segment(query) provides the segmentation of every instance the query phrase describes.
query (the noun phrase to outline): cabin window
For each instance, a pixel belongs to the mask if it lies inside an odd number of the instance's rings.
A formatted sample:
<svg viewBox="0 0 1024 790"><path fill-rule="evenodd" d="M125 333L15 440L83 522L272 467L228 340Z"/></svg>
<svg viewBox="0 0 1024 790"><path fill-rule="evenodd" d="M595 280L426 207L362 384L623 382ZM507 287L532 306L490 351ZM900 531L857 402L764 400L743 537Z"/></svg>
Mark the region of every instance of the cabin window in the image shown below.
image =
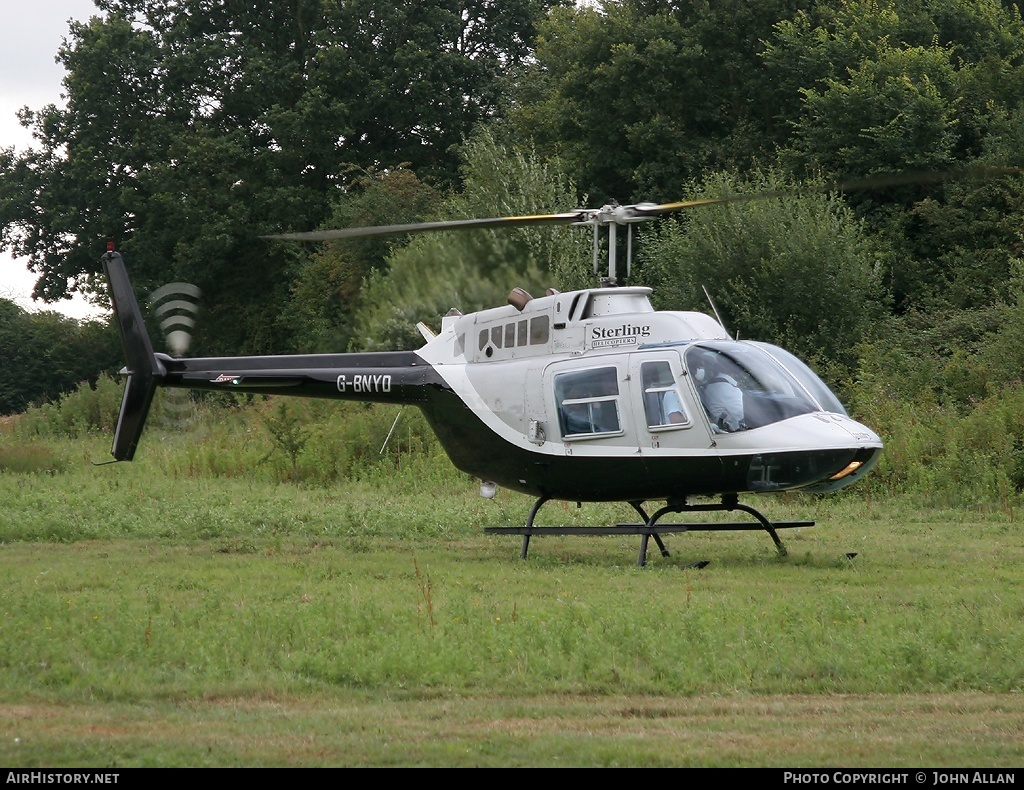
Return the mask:
<svg viewBox="0 0 1024 790"><path fill-rule="evenodd" d="M621 427L618 403L619 388L616 367L607 367L565 373L555 376L554 387L562 436L567 439L590 437L620 433Z"/></svg>
<svg viewBox="0 0 1024 790"><path fill-rule="evenodd" d="M529 320L525 319L491 327L479 330L478 339L478 347L480 351L485 352L487 357L491 357L494 349L511 349L518 346L537 345L546 345L549 341L550 316L543 315Z"/></svg>
<svg viewBox="0 0 1024 790"><path fill-rule="evenodd" d="M643 400L648 429L666 430L683 427L690 423L683 406L669 362L665 361L644 362L641 367L641 374L643 389Z"/></svg>
<svg viewBox="0 0 1024 790"><path fill-rule="evenodd" d="M544 315L531 319L530 324L530 345L545 344L549 341L549 329L550 321L548 316Z"/></svg>

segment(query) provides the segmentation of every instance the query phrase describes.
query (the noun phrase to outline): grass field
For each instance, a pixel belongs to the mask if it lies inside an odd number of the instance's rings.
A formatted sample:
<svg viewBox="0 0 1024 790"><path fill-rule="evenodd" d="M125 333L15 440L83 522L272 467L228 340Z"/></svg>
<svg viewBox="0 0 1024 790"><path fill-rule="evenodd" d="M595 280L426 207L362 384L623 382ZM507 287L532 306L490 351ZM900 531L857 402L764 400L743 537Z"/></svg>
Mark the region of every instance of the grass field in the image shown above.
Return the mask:
<svg viewBox="0 0 1024 790"><path fill-rule="evenodd" d="M790 555L781 559L764 532L666 535L670 558L652 550L647 568L636 568L637 537L537 537L522 562L517 537L484 535L482 526L522 524L532 501L504 491L490 502L437 454L419 453L335 487L305 486L242 475L200 475L174 464L159 445L132 464L95 467L108 450L106 436L51 447L59 472L0 472L0 764L21 767L241 766L555 766L1014 767L1024 763L1024 611L1019 582L1024 552L1016 511L1004 507L925 510L907 499L776 497L753 501L775 519L814 519L817 526L783 533ZM629 508L551 503L542 512L543 523L596 524L631 518Z"/></svg>

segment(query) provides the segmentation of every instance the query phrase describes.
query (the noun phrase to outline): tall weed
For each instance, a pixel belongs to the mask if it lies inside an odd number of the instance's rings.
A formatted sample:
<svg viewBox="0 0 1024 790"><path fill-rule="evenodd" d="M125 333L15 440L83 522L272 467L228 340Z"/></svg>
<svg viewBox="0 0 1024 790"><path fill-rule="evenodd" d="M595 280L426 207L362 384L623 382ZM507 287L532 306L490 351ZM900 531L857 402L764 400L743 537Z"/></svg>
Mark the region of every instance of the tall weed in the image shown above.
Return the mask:
<svg viewBox="0 0 1024 790"><path fill-rule="evenodd" d="M876 391L873 397L860 396L858 417L881 434L885 446L884 455L868 484L877 493L911 497L928 506L977 506L1013 509L1020 500L1024 486L1024 385L1010 384L980 400L958 407L939 403L926 393L915 401L900 400Z"/></svg>
<svg viewBox="0 0 1024 790"><path fill-rule="evenodd" d="M192 423L183 431L164 433L158 447L152 447L151 436L144 437L142 452L155 453L171 473L180 477L236 477L278 482L293 482L308 487L328 487L374 475L381 471L391 475L416 456L434 457L440 448L424 418L417 409L369 404L287 399L267 398L240 408L227 408L211 403L203 404Z"/></svg>
<svg viewBox="0 0 1024 790"><path fill-rule="evenodd" d="M94 385L84 382L75 391L62 396L56 401L29 409L18 421L16 431L20 435L76 438L92 432L113 433L122 399L123 383L108 375L101 375Z"/></svg>
<svg viewBox="0 0 1024 790"><path fill-rule="evenodd" d="M60 454L51 448L37 442L21 443L0 435L0 473L24 474L35 473L42 473L53 474L64 471L67 467L67 462Z"/></svg>

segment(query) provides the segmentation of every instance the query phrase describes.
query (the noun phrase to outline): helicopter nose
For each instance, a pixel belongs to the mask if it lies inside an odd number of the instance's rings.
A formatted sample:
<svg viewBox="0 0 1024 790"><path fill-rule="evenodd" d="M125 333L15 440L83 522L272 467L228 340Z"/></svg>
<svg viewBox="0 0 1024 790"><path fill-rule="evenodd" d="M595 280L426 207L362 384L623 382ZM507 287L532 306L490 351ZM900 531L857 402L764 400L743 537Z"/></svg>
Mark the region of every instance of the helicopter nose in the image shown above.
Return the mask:
<svg viewBox="0 0 1024 790"><path fill-rule="evenodd" d="M803 489L813 493L828 493L850 485L866 475L877 463L881 456L882 450L881 442L877 446L863 447L856 450L852 458L844 466L817 483Z"/></svg>
<svg viewBox="0 0 1024 790"><path fill-rule="evenodd" d="M764 450L752 456L746 470L746 483L749 491L766 492L798 489L818 494L837 490L853 483L868 473L877 463L882 451L882 442L872 430L845 415L826 413L816 413L799 417L760 429L772 441L763 443Z"/></svg>
<svg viewBox="0 0 1024 790"><path fill-rule="evenodd" d="M873 468L881 456L882 444L880 437L868 427L844 415L830 415L836 425L851 437L859 446L849 462L812 488L807 489L817 492L823 492L835 490L853 483Z"/></svg>
<svg viewBox="0 0 1024 790"><path fill-rule="evenodd" d="M835 424L849 434L855 440L859 442L865 442L881 444L881 439L876 433L866 426L846 416L835 414L826 415Z"/></svg>
<svg viewBox="0 0 1024 790"><path fill-rule="evenodd" d="M757 492L767 492L797 489L815 493L826 493L849 485L862 477L876 464L881 452L881 445L840 448L816 448L797 451L761 453L751 458L747 481L749 490Z"/></svg>

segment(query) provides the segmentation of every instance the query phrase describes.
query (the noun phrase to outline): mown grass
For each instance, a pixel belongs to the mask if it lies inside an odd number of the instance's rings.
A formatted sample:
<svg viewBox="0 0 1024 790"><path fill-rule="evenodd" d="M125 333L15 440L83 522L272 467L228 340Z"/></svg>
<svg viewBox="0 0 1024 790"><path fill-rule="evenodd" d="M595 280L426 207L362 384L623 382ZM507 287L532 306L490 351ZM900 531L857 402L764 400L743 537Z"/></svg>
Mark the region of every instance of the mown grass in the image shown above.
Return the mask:
<svg viewBox="0 0 1024 790"><path fill-rule="evenodd" d="M790 555L781 559L763 532L666 535L670 558L652 551L647 568L636 568L637 537L534 538L528 560L518 560L519 538L484 535L482 526L523 523L532 501L506 491L488 501L431 446L358 466L345 482L332 486L290 480L290 459L255 466L250 477L238 473L232 461L192 466L181 461L229 444L222 436L246 429L224 427L162 439L153 435L132 465L92 466L106 455L109 438L90 434L58 440L0 435L0 452L32 441L53 455L62 469L0 472L0 763L15 766L308 765L591 766L1015 766L1024 758L1024 606L1017 581L1024 553L1015 507L923 511L911 498L844 495L820 499L792 496L756 500L773 518L814 518L816 527L783 533ZM544 523L606 523L631 517L628 507L551 503L541 512ZM266 456L270 439L251 435L252 454Z"/></svg>

